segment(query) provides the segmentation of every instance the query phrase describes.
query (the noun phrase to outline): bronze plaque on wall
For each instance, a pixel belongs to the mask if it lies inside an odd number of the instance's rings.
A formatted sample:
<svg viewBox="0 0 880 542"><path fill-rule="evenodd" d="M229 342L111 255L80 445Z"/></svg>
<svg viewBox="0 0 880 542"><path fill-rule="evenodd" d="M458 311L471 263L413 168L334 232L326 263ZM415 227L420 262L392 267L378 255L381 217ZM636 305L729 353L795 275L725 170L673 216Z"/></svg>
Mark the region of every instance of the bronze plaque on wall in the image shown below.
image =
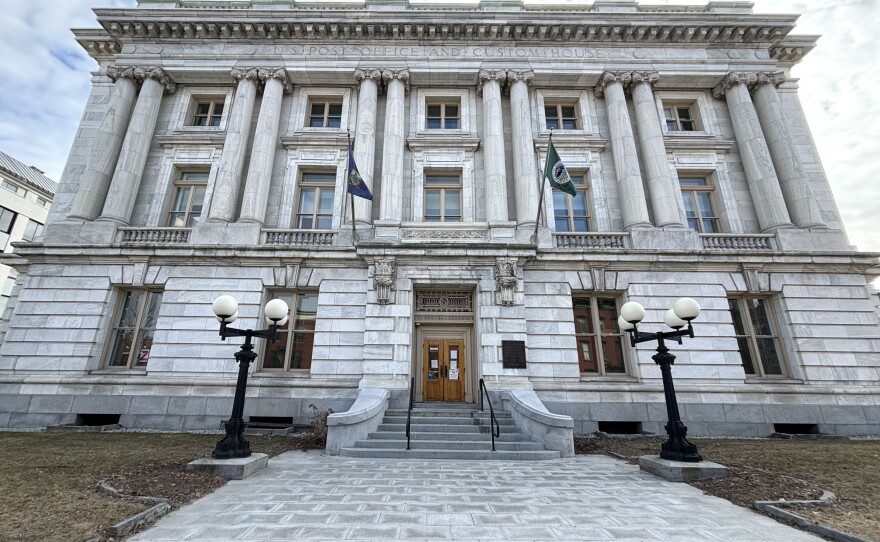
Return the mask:
<svg viewBox="0 0 880 542"><path fill-rule="evenodd" d="M523 369L527 368L525 342L523 341L502 341L502 360L503 368L508 369Z"/></svg>

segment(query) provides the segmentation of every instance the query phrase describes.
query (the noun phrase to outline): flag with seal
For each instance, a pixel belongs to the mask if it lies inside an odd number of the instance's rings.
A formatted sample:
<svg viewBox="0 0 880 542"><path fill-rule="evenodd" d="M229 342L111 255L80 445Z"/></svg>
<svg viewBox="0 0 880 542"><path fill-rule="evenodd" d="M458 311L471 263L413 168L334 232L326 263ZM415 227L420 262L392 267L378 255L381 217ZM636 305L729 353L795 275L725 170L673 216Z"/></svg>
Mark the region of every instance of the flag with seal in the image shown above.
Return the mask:
<svg viewBox="0 0 880 542"><path fill-rule="evenodd" d="M347 192L353 196L361 197L365 199L372 200L373 196L360 174L354 159L352 150L349 143L348 173L347 171Z"/></svg>
<svg viewBox="0 0 880 542"><path fill-rule="evenodd" d="M561 160L551 140L549 144L545 169L544 173L552 187L574 196L576 195L576 189L567 170Z"/></svg>

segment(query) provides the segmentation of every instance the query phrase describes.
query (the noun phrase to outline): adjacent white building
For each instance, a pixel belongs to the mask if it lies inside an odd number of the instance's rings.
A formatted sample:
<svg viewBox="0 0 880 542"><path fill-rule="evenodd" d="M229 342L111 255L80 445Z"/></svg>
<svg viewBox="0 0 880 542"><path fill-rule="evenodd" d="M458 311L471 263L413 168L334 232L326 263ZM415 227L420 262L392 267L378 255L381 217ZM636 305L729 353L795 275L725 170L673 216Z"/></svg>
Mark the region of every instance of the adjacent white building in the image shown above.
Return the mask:
<svg viewBox="0 0 880 542"><path fill-rule="evenodd" d="M750 2L712 2L704 6L653 6L622 0L534 7L515 0L442 5L410 1L321 3L289 0L140 0L138 9L96 9L100 30L75 30L77 39L99 64L42 243L22 245L8 262L21 272L5 343L0 348L0 426L25 427L113 416L129 427L216 428L229 414L236 370L233 344L219 340L210 302L226 292L239 299L241 326L260 326L264 302L278 296L291 304L290 322L278 344L262 345L248 385L247 416L305 422L312 404L344 413L357 398L391 396L391 404L404 405L412 380L418 401L476 401L479 378L503 397L572 418L575 434L609 428L661 432L666 419L660 375L648 344L632 348L616 329L617 308L626 301L637 300L649 309L644 329L660 328L663 313L678 296L695 297L703 307L694 338L676 347L675 379L684 420L695 435L768 435L776 429L852 434L880 433L880 325L865 279L877 270L877 257L850 247L798 99L798 84L789 69L814 47L816 37L792 35L797 16L753 14ZM578 187L575 197L540 187L551 130L553 143ZM355 161L375 199L355 199L353 218L346 190L349 132ZM539 205L544 211L533 240Z"/></svg>

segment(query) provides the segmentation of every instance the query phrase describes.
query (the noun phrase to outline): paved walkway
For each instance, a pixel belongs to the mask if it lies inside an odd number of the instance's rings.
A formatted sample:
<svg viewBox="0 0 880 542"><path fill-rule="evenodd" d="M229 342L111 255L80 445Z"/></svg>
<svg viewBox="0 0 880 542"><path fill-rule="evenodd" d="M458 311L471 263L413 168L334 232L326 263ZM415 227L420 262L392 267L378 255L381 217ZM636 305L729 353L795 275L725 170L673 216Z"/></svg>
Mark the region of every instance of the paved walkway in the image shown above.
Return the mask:
<svg viewBox="0 0 880 542"><path fill-rule="evenodd" d="M131 539L137 541L184 540L447 540L688 541L816 541L820 539L683 484L671 483L639 471L638 467L603 456L583 456L553 461L433 461L354 459L327 456L320 453L292 451L272 459L268 468L244 481L232 481L215 492L161 519L155 526Z"/></svg>

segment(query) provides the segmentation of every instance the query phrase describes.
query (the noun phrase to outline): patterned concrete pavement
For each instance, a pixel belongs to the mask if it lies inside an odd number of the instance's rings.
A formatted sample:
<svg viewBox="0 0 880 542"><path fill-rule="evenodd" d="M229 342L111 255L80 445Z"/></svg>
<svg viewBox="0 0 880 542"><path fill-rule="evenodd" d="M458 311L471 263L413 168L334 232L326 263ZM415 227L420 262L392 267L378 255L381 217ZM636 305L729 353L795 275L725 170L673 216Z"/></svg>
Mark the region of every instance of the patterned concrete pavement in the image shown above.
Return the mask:
<svg viewBox="0 0 880 542"><path fill-rule="evenodd" d="M639 471L638 467L603 456L586 456L548 461L433 461L357 459L326 456L318 452L288 452L272 459L267 469L243 481L232 481L208 496L161 519L156 525L131 539L135 541L202 540L456 540L681 541L816 541L821 539L704 493L686 484L671 483Z"/></svg>

